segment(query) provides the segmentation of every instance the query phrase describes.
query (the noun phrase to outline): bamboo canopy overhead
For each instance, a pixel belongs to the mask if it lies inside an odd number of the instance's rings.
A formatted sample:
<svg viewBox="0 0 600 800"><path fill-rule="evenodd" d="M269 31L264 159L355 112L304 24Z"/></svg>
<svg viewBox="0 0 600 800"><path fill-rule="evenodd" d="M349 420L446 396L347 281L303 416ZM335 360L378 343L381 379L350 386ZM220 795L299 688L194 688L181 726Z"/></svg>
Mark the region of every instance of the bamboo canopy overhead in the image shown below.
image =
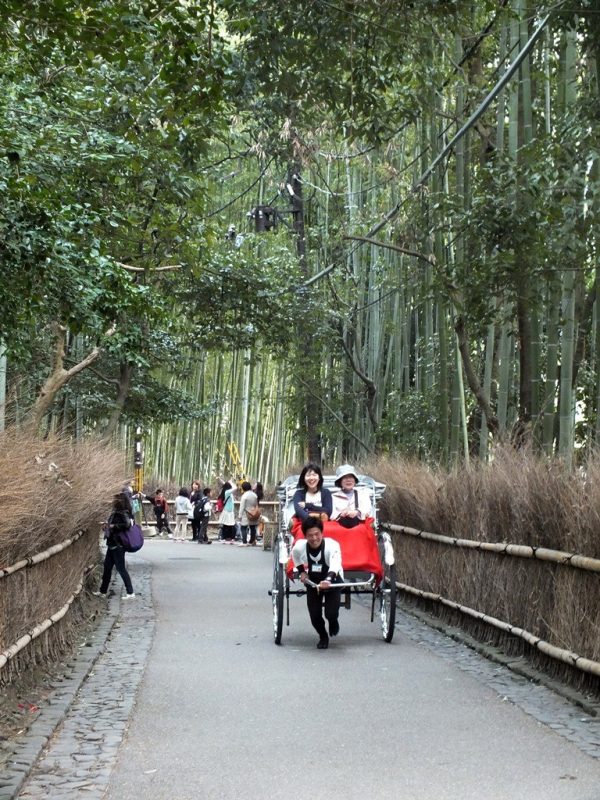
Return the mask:
<svg viewBox="0 0 600 800"><path fill-rule="evenodd" d="M600 391L597 257L600 186L598 18L590 0L573 9L562 1L540 9L523 0L499 3L363 2L359 14L336 4L317 7L309 20L298 8L252 2L219 0L207 8L195 2L166 7L134 31L113 25L126 4L86 9L90 24L54 19L52 41L40 34L50 22L6 14L3 97L9 98L0 128L7 145L2 167L11 225L0 231L0 241L11 254L0 308L0 418L81 437L93 432L129 448L136 427L145 429L146 473L158 481L216 480L227 468L225 443L235 440L251 478L275 484L289 465L311 457L331 466L370 453L404 453L447 465L492 457L498 441L531 442L538 452L572 462L594 447L599 426ZM202 114L195 91L176 78L186 58L202 61ZM29 88L42 73L46 78L35 112L28 106ZM36 114L52 120L52 134L41 139ZM92 29L110 31L111 46L89 37ZM15 313L24 293L34 298L31 310ZM88 118L91 99L99 99L92 126ZM105 78L110 75L111 99L104 104ZM128 53L127 71L115 54ZM45 225L36 227L38 203Z"/></svg>

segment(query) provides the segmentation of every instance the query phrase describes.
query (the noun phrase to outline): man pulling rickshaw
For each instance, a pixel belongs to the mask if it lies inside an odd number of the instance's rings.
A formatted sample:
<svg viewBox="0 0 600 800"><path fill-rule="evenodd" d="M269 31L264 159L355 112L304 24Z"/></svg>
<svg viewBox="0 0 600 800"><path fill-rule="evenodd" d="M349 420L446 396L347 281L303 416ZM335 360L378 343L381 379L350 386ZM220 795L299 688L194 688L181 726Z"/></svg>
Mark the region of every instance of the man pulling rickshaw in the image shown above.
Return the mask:
<svg viewBox="0 0 600 800"><path fill-rule="evenodd" d="M379 530L377 522L377 503L386 487L367 476L361 476L349 464L337 469L335 476L324 476L318 464L306 464L299 477L290 476L277 488L281 506L279 530L274 545L274 561L272 590L274 635L276 644L281 644L285 604L289 626L289 596L306 594L311 623L319 635L319 650L329 647L329 636L337 635L339 628L338 613L341 595L345 595L345 606L349 608L352 594L372 594L371 620L378 599L383 637L387 643L392 640L394 630L396 587L394 552L389 534ZM323 606L329 626L329 635L322 614ZM296 588L296 579L301 582L302 588Z"/></svg>

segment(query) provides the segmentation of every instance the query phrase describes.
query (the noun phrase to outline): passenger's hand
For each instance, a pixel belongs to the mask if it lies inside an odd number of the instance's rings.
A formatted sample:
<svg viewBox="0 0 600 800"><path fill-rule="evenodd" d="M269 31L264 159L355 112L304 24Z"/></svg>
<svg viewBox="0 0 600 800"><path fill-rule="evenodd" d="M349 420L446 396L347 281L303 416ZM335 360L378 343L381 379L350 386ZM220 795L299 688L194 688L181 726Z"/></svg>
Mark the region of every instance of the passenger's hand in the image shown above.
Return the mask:
<svg viewBox="0 0 600 800"><path fill-rule="evenodd" d="M329 517L327 513L323 512L320 514L320 518L322 522L325 522L329 520Z"/></svg>

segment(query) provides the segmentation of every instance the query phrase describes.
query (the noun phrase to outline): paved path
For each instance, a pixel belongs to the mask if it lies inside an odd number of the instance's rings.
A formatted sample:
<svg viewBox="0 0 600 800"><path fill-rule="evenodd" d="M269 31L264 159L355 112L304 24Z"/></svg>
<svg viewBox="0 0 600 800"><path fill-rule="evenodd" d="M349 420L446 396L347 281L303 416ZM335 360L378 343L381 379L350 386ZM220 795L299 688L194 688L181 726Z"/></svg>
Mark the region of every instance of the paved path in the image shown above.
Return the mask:
<svg viewBox="0 0 600 800"><path fill-rule="evenodd" d="M329 797L425 800L600 800L600 724L547 690L521 679L401 613L395 642L387 646L379 636L378 622L370 624L367 603L353 602L352 611L341 611L341 633L327 651L317 651L303 598L291 598L291 627L284 628L283 647L272 644L269 588L272 556L258 549L148 541L143 553L146 564L132 557L134 583L144 596L122 603L120 621L71 711L18 796L120 800L280 800ZM149 650L149 656L134 703L134 691Z"/></svg>

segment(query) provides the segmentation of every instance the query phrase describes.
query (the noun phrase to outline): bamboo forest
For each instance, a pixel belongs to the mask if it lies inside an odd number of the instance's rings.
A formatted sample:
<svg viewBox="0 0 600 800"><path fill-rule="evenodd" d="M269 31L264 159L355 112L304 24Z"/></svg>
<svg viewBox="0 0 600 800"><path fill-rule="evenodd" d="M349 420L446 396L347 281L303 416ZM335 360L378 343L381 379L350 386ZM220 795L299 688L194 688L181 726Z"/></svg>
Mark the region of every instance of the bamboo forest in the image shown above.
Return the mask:
<svg viewBox="0 0 600 800"><path fill-rule="evenodd" d="M600 263L600 10L593 0L535 3L530 0L182 0L4 0L1 4L0 135L0 427L33 424L45 435L95 436L128 449L137 431L143 431L147 471L162 479L213 478L227 469L229 443L235 443L246 471L273 485L289 466L310 458L328 466L378 455L404 455L447 466L491 457L497 443L524 445L576 467L600 435Z"/></svg>

